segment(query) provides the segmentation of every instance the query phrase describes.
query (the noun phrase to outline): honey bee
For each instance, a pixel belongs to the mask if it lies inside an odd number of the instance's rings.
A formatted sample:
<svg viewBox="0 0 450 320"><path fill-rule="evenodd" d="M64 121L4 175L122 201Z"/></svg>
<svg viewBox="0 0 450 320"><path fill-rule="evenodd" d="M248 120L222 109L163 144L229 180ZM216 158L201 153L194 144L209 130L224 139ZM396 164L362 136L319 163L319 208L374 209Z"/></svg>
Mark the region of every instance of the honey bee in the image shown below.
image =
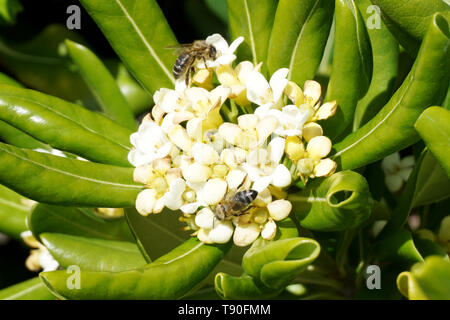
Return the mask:
<svg viewBox="0 0 450 320"><path fill-rule="evenodd" d="M217 53L216 48L212 45L207 43L203 40L197 40L192 43L188 44L182 44L175 46L168 47L166 48L176 49L179 54L174 64L172 72L176 80L184 76L185 76L186 85L189 85L190 75L191 71L193 71L195 62L202 59L206 67L206 60L211 59L215 60Z"/></svg>
<svg viewBox="0 0 450 320"><path fill-rule="evenodd" d="M230 220L232 217L239 216L246 214L251 207L251 203L257 198L258 192L254 190L246 190L238 191L243 183L235 189L228 191L220 203L215 207L214 212L215 218L220 221L225 220Z"/></svg>

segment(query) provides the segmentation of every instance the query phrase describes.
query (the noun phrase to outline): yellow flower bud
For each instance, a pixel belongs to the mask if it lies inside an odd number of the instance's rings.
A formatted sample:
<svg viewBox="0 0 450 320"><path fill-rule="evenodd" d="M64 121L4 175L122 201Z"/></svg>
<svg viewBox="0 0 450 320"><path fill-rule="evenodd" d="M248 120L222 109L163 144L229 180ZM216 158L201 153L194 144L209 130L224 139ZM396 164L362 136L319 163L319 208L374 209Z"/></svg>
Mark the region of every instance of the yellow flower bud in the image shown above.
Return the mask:
<svg viewBox="0 0 450 320"><path fill-rule="evenodd" d="M305 153L304 145L303 144L299 137L295 136L290 136L286 138L285 149L285 151L289 158L290 159L295 162L304 157Z"/></svg>

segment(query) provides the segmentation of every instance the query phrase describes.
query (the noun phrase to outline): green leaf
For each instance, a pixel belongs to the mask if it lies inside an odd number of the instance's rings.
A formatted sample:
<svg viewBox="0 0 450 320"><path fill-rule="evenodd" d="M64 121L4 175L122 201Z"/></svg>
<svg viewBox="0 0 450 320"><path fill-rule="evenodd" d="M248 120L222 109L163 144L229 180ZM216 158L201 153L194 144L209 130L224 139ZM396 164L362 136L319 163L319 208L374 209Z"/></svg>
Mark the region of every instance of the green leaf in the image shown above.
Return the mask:
<svg viewBox="0 0 450 320"><path fill-rule="evenodd" d="M306 80L313 79L322 58L331 27L334 5L324 0L280 0L277 9L273 29L271 34L268 52L268 68L271 73L275 72L277 69L285 67L290 69L289 79L301 85L303 85Z"/></svg>
<svg viewBox="0 0 450 320"><path fill-rule="evenodd" d="M397 42L380 18L380 23L379 28L368 27L367 30L370 40L372 49L373 65L372 79L368 90L365 96L357 103L353 125L353 132L375 116L378 112L390 98L393 92L398 71L398 66L399 50ZM368 23L374 18L374 12L369 9L371 5L370 0L357 0L358 7L364 20Z"/></svg>
<svg viewBox="0 0 450 320"><path fill-rule="evenodd" d="M4 142L8 143L21 148L25 148L34 149L41 148L46 150L51 151L51 147L37 140L7 123L3 121L0 121L0 139ZM20 83L6 75L0 72L0 84L4 84L22 88L24 87Z"/></svg>
<svg viewBox="0 0 450 320"><path fill-rule="evenodd" d="M450 111L440 107L430 107L423 112L417 120L414 126L415 128L430 150L439 162L446 173L449 178L450 176L450 161L448 157L448 147L450 143L450 130L449 126L450 120Z"/></svg>
<svg viewBox="0 0 450 320"><path fill-rule="evenodd" d="M240 60L251 60L255 65L261 62L266 62L270 36L277 6L277 2L272 0L227 0L229 21L231 37L233 40L242 35L246 41L238 47L238 56Z"/></svg>
<svg viewBox="0 0 450 320"><path fill-rule="evenodd" d="M387 20L389 26L393 33L397 36L400 43L406 48L411 48L418 47L421 41L425 36L428 27L434 14L438 12L448 12L450 9L449 5L442 0L427 0L426 2L419 0L398 0L394 1L386 0L371 0L373 4L379 6L381 10L383 19ZM410 49L409 51L413 53Z"/></svg>
<svg viewBox="0 0 450 320"><path fill-rule="evenodd" d="M425 155L421 163L417 178L413 199L413 207L420 206L444 200L450 196L450 181L445 172L432 154L428 151Z"/></svg>
<svg viewBox="0 0 450 320"><path fill-rule="evenodd" d="M335 5L335 35L332 71L325 100L326 101L336 100L338 105L337 111L335 115L329 119L323 122L324 131L328 137L335 138L345 131L352 122L358 100L365 94L369 86L372 75L372 60L370 43L363 18L360 13L356 5L354 0L336 0Z"/></svg>
<svg viewBox="0 0 450 320"><path fill-rule="evenodd" d="M228 24L228 14L227 1L225 0L205 0L205 3L209 9L215 13L224 23Z"/></svg>
<svg viewBox="0 0 450 320"><path fill-rule="evenodd" d="M167 22L155 0L80 0L82 4L100 28L110 44L127 67L148 92L152 93L162 87L172 87L175 82L171 70L176 58L170 50L164 48L178 43Z"/></svg>
<svg viewBox="0 0 450 320"><path fill-rule="evenodd" d="M55 300L55 296L51 294L39 277L36 277L29 280L11 286L4 289L0 290L0 300Z"/></svg>
<svg viewBox="0 0 450 320"><path fill-rule="evenodd" d="M117 272L139 268L144 266L146 262L135 243L82 237L55 233L44 233L40 235L41 240L50 252L52 256L63 268L67 268L72 265L78 266L82 272L89 271L102 271Z"/></svg>
<svg viewBox="0 0 450 320"><path fill-rule="evenodd" d="M274 241L267 241L260 238L254 242L252 246L246 253L243 258L242 263L243 268L246 273L254 278L256 283L260 283L267 287L274 289L279 289L286 286L311 264L312 264L319 255L320 251L320 245L315 240L307 238L293 238Z"/></svg>
<svg viewBox="0 0 450 320"><path fill-rule="evenodd" d="M78 42L83 42L82 38L62 25L52 24L43 29L40 33L30 40L18 42L7 41L2 37L0 37L0 64L21 82L27 86L51 95L53 95L72 102L81 101L83 105L88 106L94 109L97 108L96 102L83 80L77 72L71 68L69 59L61 55L61 46L66 38ZM31 32L35 30L24 30Z"/></svg>
<svg viewBox="0 0 450 320"><path fill-rule="evenodd" d="M410 272L402 272L397 279L397 285L400 292L406 297L411 300L422 300L426 299L437 300L450 300L450 262L440 257L434 256L426 258L424 262L418 263L412 267Z"/></svg>
<svg viewBox="0 0 450 320"><path fill-rule="evenodd" d="M448 87L450 75L447 71L449 66L449 33L447 21L440 15L436 15L423 42L419 55L410 73L402 85L377 115L365 125L347 137L342 141L334 145L335 154L332 158L337 161L342 169L354 169L379 160L394 152L402 149L412 144L418 140L418 136L412 126L422 111L427 107L441 102L444 97Z"/></svg>
<svg viewBox="0 0 450 320"><path fill-rule="evenodd" d="M428 150L425 150L417 161L415 166L408 179L390 219L380 235L381 238L395 233L405 224L410 213L414 205L420 205L445 199L449 196L448 186L449 182L447 178L442 179L442 170L436 166L436 162Z"/></svg>
<svg viewBox="0 0 450 320"><path fill-rule="evenodd" d="M136 129L137 125L128 103L122 94L114 78L99 58L90 50L86 47L78 43L66 39L65 43L70 56L79 69L80 73L96 98L104 113L116 122L132 130Z"/></svg>
<svg viewBox="0 0 450 320"><path fill-rule="evenodd" d="M368 184L364 177L357 173L350 171L341 171L327 178L314 181L309 184L308 188L295 194L290 195L288 198L293 205L293 210L301 225L306 228L319 231L341 231L355 228L365 221L370 215L372 206L372 200Z"/></svg>
<svg viewBox="0 0 450 320"><path fill-rule="evenodd" d="M132 181L133 169L100 164L60 157L10 146L0 143L0 168L14 168L14 170L0 170L0 183L27 197L40 202L77 206L100 207L132 207L138 194L143 188Z"/></svg>
<svg viewBox="0 0 450 320"><path fill-rule="evenodd" d="M51 96L46 95L36 91L4 85L0 85L0 119L27 133L35 138L48 144L57 149L74 153L90 160L98 162L123 166L131 166L127 160L127 156L130 149L129 137L132 132L101 115L94 113L79 106Z"/></svg>
<svg viewBox="0 0 450 320"><path fill-rule="evenodd" d="M165 209L160 214L152 215L145 217L141 215L133 208L127 208L125 213L128 223L134 234L138 245L142 253L148 262L155 260L190 238L189 233L182 229L185 225L179 220L181 216L180 212L175 212ZM240 274L242 271L240 264L242 256L245 252L243 248L233 247L222 260L215 269L215 271L223 271L234 274ZM284 233L289 232L284 229Z"/></svg>
<svg viewBox="0 0 450 320"><path fill-rule="evenodd" d="M25 203L26 199L21 196L13 191L1 185L0 186L0 232L4 233L16 239L21 239L20 235L23 231L27 230L26 219L28 215L30 210L30 206Z"/></svg>
<svg viewBox="0 0 450 320"><path fill-rule="evenodd" d="M179 299L189 292L210 273L223 257L229 246L225 245L208 245L192 238L162 257L144 267L133 270L118 272L83 272L79 290L71 290L67 288L66 281L70 275L63 271L44 272L39 275L51 291L60 298L73 299Z"/></svg>
<svg viewBox="0 0 450 320"><path fill-rule="evenodd" d="M99 238L107 240L112 240L129 241L134 242L134 238L128 226L124 217L107 219L103 219L95 215L94 209L84 208L79 208L55 206L44 204L38 204L31 212L28 218L28 224L34 236L38 239L41 233L57 233L92 238Z"/></svg>
<svg viewBox="0 0 450 320"><path fill-rule="evenodd" d="M120 89L122 94L125 98L133 111L134 115L139 116L143 113L148 111L153 102L152 98L134 79L126 69L123 64L113 63L116 67L115 69L109 71L113 72L117 83Z"/></svg>
<svg viewBox="0 0 450 320"><path fill-rule="evenodd" d="M23 7L19 0L0 0L0 24L14 24L16 21L16 15L21 12L23 11Z"/></svg>
<svg viewBox="0 0 450 320"><path fill-rule="evenodd" d="M166 209L159 214L154 215L150 215L146 217L141 215L133 208L126 208L125 213L128 223L136 238L138 245L146 257L147 261L153 261L190 238L187 232L182 231L183 224L179 220L180 214ZM164 242L160 240L164 238Z"/></svg>
<svg viewBox="0 0 450 320"><path fill-rule="evenodd" d="M5 122L0 120L0 138L2 141L20 148L33 149L42 149L51 152L52 148L46 144L45 144L40 141L35 139L29 135L9 124Z"/></svg>
<svg viewBox="0 0 450 320"><path fill-rule="evenodd" d="M23 87L23 85L18 82L14 79L1 72L0 73L0 84L7 84L13 86L19 87Z"/></svg>
<svg viewBox="0 0 450 320"><path fill-rule="evenodd" d="M255 299L253 300L269 299L274 297L278 295L283 289L274 289L264 288L258 287L255 283L254 279L250 276L245 274L238 277L229 275L225 273L217 273L215 279L215 288L217 293L222 299L233 300L242 300Z"/></svg>
<svg viewBox="0 0 450 320"><path fill-rule="evenodd" d="M401 262L406 263L413 263L423 261L423 257L416 246L413 239L411 232L408 231L402 228L393 233L388 236L384 236L379 239L373 248L374 254L379 261L399 263Z"/></svg>

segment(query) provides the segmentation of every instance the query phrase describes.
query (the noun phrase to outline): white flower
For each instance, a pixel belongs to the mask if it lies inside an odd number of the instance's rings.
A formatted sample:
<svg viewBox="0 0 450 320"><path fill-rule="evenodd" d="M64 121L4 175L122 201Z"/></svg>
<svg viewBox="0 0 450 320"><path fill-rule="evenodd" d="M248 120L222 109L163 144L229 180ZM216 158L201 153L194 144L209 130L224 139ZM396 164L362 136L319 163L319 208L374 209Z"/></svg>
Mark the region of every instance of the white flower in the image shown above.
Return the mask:
<svg viewBox="0 0 450 320"><path fill-rule="evenodd" d="M176 178L171 182L169 187L169 191L166 192L163 197L164 199L164 205L171 210L178 210L183 205L183 201L182 196L186 188L186 184L184 180L181 178Z"/></svg>
<svg viewBox="0 0 450 320"><path fill-rule="evenodd" d="M229 46L225 39L221 35L217 33L207 37L205 41L206 43L214 46L217 51L217 58L213 61L207 61L207 67L212 68L222 65L228 65L232 63L236 59L236 55L234 53L238 47L244 40L242 36L235 39ZM204 68L203 61L199 61L199 65Z"/></svg>
<svg viewBox="0 0 450 320"><path fill-rule="evenodd" d="M246 162L241 165L241 167L247 174L251 182L254 182L252 188L257 191L260 192L267 188L271 184L276 187L280 187L281 188L289 186L291 182L291 174L285 165L279 163L284 152L285 143L285 139L278 137L271 140L266 150L262 148L253 150L248 154Z"/></svg>
<svg viewBox="0 0 450 320"><path fill-rule="evenodd" d="M286 137L289 136L301 136L304 124L307 122L312 115L312 109L305 105L301 105L299 108L295 105L288 105L284 106L281 110L271 108L271 105L267 104L257 108L255 111L255 114L262 118L262 117L273 116L277 118L278 122L278 126L274 132L278 135Z"/></svg>
<svg viewBox="0 0 450 320"><path fill-rule="evenodd" d="M272 104L277 104L280 100L282 95L285 88L288 83L287 76L290 70L286 68L281 68L274 73L268 83L266 79L261 73L257 71L253 71L248 74L246 78L247 96L248 100L258 105Z"/></svg>
<svg viewBox="0 0 450 320"><path fill-rule="evenodd" d="M128 159L131 164L136 167L147 164L151 164L154 160L163 158L167 156L172 148L172 144L159 126L155 123L151 121L145 121L139 127L138 132L133 133L130 137L130 141L135 148L129 152Z"/></svg>
<svg viewBox="0 0 450 320"><path fill-rule="evenodd" d="M385 182L390 192L395 192L399 191L407 180L414 167L415 161L413 156L407 156L400 160L400 156L399 152L396 152L383 159L381 165L385 175Z"/></svg>
<svg viewBox="0 0 450 320"><path fill-rule="evenodd" d="M49 271L53 271L59 268L59 264L52 256L46 247L38 241L34 237L30 231L25 231L21 233L21 237L25 244L35 250L31 250L30 255L27 259L25 264L28 269L32 271L38 271L41 269L45 272Z"/></svg>

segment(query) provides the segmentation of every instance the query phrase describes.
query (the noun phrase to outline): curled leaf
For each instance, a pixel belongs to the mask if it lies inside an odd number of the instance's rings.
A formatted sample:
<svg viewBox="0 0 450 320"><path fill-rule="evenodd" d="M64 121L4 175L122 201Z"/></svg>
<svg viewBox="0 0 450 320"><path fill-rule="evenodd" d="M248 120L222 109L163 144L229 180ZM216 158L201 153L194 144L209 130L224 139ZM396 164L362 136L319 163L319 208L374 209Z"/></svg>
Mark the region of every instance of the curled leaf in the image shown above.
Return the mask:
<svg viewBox="0 0 450 320"><path fill-rule="evenodd" d="M435 256L429 256L425 261L414 265L409 272L402 272L397 279L397 286L400 292L406 297L411 300L450 300L450 262L446 259Z"/></svg>
<svg viewBox="0 0 450 320"><path fill-rule="evenodd" d="M294 212L301 225L309 229L320 231L340 231L355 228L365 221L370 215L373 201L370 193L368 184L364 177L357 173L350 171L341 171L323 180L318 180L311 183L308 188L298 193L290 195L288 198L293 204Z"/></svg>

